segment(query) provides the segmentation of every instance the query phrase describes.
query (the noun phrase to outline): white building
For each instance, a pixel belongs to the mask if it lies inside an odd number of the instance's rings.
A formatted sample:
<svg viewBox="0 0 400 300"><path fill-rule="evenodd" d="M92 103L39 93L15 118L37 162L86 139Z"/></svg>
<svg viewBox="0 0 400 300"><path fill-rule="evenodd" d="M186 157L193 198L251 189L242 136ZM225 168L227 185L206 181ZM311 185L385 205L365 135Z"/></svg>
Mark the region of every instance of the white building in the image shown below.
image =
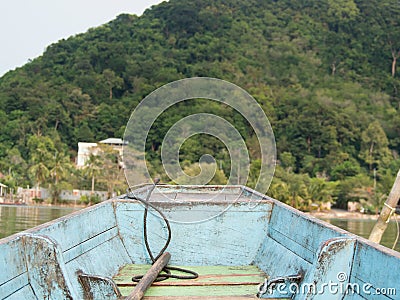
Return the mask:
<svg viewBox="0 0 400 300"><path fill-rule="evenodd" d="M6 195L6 189L9 188L5 185L0 183L0 197L2 197Z"/></svg>
<svg viewBox="0 0 400 300"><path fill-rule="evenodd" d="M91 153L95 154L96 153L97 143L91 143L83 142L79 142L78 145L78 153L76 163L77 167L83 167L88 159Z"/></svg>
<svg viewBox="0 0 400 300"><path fill-rule="evenodd" d="M123 145L127 144L121 139L119 138L110 138L103 140L98 143L105 144L112 146L114 150L120 151L119 152L119 153L122 157Z"/></svg>
<svg viewBox="0 0 400 300"><path fill-rule="evenodd" d="M78 145L78 153L76 163L77 167L83 167L91 154L95 154L96 155L98 151L98 143L79 142ZM109 138L99 142L99 144L106 144L112 146L114 150L117 150L122 157L123 145L125 144L123 140L119 138Z"/></svg>

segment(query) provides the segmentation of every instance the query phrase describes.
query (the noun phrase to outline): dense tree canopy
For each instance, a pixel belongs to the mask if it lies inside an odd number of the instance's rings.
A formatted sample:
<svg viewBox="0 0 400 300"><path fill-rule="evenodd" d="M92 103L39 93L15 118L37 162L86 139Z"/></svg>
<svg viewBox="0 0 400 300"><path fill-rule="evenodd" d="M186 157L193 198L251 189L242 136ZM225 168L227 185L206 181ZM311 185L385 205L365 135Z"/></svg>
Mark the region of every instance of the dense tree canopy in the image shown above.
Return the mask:
<svg viewBox="0 0 400 300"><path fill-rule="evenodd" d="M50 177L56 167L48 156L58 152L72 160L76 153L78 141L94 142L109 137L122 137L130 113L142 98L161 85L182 78L198 76L216 77L236 83L253 95L268 115L276 136L279 164L277 174L271 188L271 194L291 204L335 199L340 205L351 199L358 199L351 189L352 182L359 182L360 188L369 189L374 175L381 193L387 193L392 178L400 164L398 155L400 148L400 77L398 62L400 58L400 3L394 0L352 0L348 1L318 0L170 0L147 10L141 17L123 14L107 24L50 45L42 56L0 78L0 171L10 186L56 182ZM159 161L161 142L169 127L180 118L196 112L213 112L235 123L253 155L251 170L258 171L257 146L252 142L253 134L245 121L228 108L214 103L206 104L199 100L173 107L159 118L156 129L150 132L147 155L155 173L163 173ZM228 176L230 165L223 146L218 140L201 137L188 141L182 150L182 162L188 166L197 161L204 148L214 152L224 174ZM90 187L91 177L83 184ZM323 194L322 189L330 191L329 195ZM77 174L73 184L79 182ZM37 150L42 143L43 149Z"/></svg>

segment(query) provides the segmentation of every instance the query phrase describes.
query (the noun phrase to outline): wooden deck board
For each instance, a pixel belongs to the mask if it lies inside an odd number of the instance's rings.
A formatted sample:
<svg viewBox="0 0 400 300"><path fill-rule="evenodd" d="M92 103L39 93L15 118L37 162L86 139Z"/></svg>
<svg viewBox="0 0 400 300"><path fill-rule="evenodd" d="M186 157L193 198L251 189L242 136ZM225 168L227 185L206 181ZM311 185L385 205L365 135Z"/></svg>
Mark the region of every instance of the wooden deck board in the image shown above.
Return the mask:
<svg viewBox="0 0 400 300"><path fill-rule="evenodd" d="M175 299L181 297L188 299L219 299L224 296L227 299L244 299L255 298L259 284L264 281L266 275L255 266L181 266L199 273L199 278L191 280L170 279L163 281L154 283L146 293L144 299ZM150 265L127 265L113 278L123 295L128 295L133 288L135 284L131 279L134 275L144 274L150 267ZM173 274L180 274L178 272Z"/></svg>

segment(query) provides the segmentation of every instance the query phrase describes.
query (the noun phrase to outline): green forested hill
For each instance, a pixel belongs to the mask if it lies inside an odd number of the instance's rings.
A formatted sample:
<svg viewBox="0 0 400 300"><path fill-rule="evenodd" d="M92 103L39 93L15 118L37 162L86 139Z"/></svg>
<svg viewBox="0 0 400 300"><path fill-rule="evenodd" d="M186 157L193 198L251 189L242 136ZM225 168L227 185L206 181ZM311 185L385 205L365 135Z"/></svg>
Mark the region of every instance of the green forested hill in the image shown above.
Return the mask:
<svg viewBox="0 0 400 300"><path fill-rule="evenodd" d="M78 141L96 141L112 136L121 137L132 109L145 96L159 86L177 79L198 76L216 77L230 81L244 88L256 98L269 118L275 133L280 164L270 192L273 196L299 207L306 207L313 201L326 201L335 198L340 205L351 199L365 199L371 205L376 204L388 190L394 175L400 166L398 155L400 148L400 70L396 64L400 54L400 3L394 0L200 0L170 0L148 10L140 17L124 14L107 24L49 46L42 56L0 78L0 170L5 176L2 181L12 185L58 182L51 175L56 163L49 157L38 157L41 149L60 154L66 162L76 154ZM148 150L155 172L161 172L158 160L159 146L169 125L181 117L197 111L212 111L236 121L254 154L253 167L257 169L257 149L251 146L252 133L246 129L247 124L226 108L198 102L173 108L161 117L156 130L152 132ZM202 148L211 149L221 161L227 160L218 141L202 137L198 140L189 140L181 158L189 165L197 160ZM71 185L90 185L80 172L64 178ZM49 172L38 176L38 165L47 159L44 165ZM226 174L229 169L227 163L223 167ZM378 185L374 190L374 177Z"/></svg>

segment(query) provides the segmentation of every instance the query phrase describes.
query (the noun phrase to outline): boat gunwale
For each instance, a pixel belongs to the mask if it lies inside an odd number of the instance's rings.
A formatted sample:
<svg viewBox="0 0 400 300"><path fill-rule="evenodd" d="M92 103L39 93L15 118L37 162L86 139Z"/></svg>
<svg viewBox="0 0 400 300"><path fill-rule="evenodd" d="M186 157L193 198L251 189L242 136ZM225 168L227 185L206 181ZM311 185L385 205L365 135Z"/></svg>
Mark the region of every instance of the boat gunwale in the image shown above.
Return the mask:
<svg viewBox="0 0 400 300"><path fill-rule="evenodd" d="M318 224L333 230L339 233L344 234L348 237L355 239L360 242L387 254L391 256L395 256L395 257L400 259L400 252L369 240L368 239L350 232L343 229L328 222L324 220L319 219L314 216L310 215L306 213L296 209L287 204L280 201L267 196L274 204L282 207L288 210L309 220L310 221ZM244 187L247 189L251 190L250 188Z"/></svg>
<svg viewBox="0 0 400 300"><path fill-rule="evenodd" d="M197 186L193 185L159 185L167 188L172 187L177 188L181 187L185 189L215 189L215 190L224 188L233 189L239 189L241 193L246 192L262 198L257 200L257 203L272 203L272 212L275 205L287 210L294 214L320 226L326 227L347 237L355 239L361 243L376 249L386 254L400 259L400 252L394 250L373 242L363 237L356 235L311 215L307 214L273 198L269 197L242 185L231 185L227 186L223 185ZM112 198L102 202L70 213L66 215L25 230L0 239L0 245L21 237L26 234L34 234L43 229L64 221L69 220L77 216L82 215L100 207L110 204L115 212L116 206L118 203L141 202L136 200L129 200L126 194ZM203 202L199 201L181 202L171 202L149 201L152 203L157 203L157 205L164 203L170 205L179 206L199 204L208 205L213 204L217 205L224 204L224 205L237 203L242 204L249 204L249 201L240 201L238 198L237 201L231 203L227 201L213 201ZM141 187L144 188L152 186L150 183Z"/></svg>

